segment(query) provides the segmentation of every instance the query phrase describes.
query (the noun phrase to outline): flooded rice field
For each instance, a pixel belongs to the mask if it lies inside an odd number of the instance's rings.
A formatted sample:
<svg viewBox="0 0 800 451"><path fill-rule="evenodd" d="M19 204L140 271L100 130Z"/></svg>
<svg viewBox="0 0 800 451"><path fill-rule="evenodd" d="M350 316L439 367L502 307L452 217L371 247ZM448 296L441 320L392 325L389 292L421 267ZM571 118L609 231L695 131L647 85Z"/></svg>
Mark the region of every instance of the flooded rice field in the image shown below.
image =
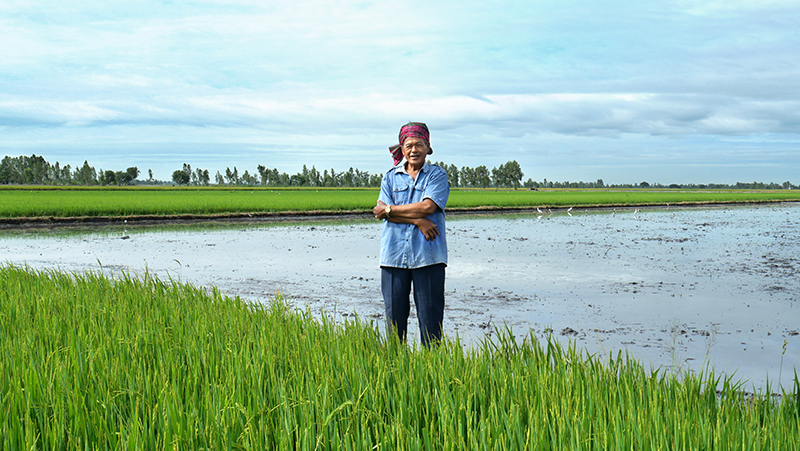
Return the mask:
<svg viewBox="0 0 800 451"><path fill-rule="evenodd" d="M572 342L592 353L628 352L649 367L698 370L705 365L747 382L744 388L762 390L769 379L774 392L780 382L789 391L795 369L800 367L800 204L783 205L632 209L597 211L576 210L556 214L497 216L448 216L449 259L444 333L472 345L508 326L517 335L551 336ZM217 286L225 293L263 302L282 292L294 305L344 320L356 315L383 325L383 306L380 294L379 250L380 224L358 220L345 224L241 225L225 227L145 228L132 226L80 232L62 230L50 231L8 232L0 233L0 262L69 271L144 272L204 286ZM416 323L408 331L416 334Z"/></svg>

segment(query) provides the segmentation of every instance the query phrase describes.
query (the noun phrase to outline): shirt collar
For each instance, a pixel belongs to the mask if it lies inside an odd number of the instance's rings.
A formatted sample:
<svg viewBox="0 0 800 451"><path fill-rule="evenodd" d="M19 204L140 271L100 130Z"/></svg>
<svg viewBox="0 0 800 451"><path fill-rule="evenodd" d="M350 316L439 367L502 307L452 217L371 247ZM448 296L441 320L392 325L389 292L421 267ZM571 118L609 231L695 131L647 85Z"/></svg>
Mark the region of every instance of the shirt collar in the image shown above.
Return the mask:
<svg viewBox="0 0 800 451"><path fill-rule="evenodd" d="M401 163L400 163L396 166L395 173L401 173L408 174L407 170L406 169L406 163L407 163L405 159L403 159ZM423 166L420 170L422 172L427 172L430 164L427 160Z"/></svg>

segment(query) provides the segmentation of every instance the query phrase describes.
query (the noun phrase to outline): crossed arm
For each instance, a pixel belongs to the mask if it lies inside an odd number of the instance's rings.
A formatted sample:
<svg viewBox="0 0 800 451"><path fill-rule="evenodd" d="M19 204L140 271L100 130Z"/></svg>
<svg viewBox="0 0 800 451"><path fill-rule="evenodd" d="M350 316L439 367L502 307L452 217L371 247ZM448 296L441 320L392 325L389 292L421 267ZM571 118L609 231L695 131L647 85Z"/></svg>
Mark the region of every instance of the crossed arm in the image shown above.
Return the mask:
<svg viewBox="0 0 800 451"><path fill-rule="evenodd" d="M385 219L394 223L399 223L412 224L418 227L428 241L432 241L440 234L435 223L427 219L427 216L435 212L438 207L436 203L428 197L419 202L401 205L392 205L390 217L387 217L385 211L386 204L379 200L373 212L377 219Z"/></svg>

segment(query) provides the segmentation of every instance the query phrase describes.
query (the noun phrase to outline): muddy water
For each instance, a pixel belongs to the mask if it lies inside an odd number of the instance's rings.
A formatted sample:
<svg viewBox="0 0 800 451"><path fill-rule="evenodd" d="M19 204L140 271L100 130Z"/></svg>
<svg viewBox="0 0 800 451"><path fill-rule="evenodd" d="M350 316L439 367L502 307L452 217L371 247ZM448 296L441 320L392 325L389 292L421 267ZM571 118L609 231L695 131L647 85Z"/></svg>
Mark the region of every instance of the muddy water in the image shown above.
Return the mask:
<svg viewBox="0 0 800 451"><path fill-rule="evenodd" d="M762 390L767 380L790 389L794 369L800 367L800 204L781 204L768 206L689 209L657 208L636 212L632 209L596 212L572 210L569 214L471 217L448 217L449 254L445 332L471 345L507 325L517 335L552 336L564 341L572 340L593 354L626 351L649 366L697 370L705 365L747 381L746 388ZM122 270L151 273L204 286L215 285L227 293L261 301L283 292L295 305L343 319L356 315L383 324L378 265L380 227L376 222L355 221L344 225L304 224L278 227L255 224L224 228L194 228L183 230L121 228L81 233L63 231L0 234L0 261L73 271L100 270L114 274Z"/></svg>

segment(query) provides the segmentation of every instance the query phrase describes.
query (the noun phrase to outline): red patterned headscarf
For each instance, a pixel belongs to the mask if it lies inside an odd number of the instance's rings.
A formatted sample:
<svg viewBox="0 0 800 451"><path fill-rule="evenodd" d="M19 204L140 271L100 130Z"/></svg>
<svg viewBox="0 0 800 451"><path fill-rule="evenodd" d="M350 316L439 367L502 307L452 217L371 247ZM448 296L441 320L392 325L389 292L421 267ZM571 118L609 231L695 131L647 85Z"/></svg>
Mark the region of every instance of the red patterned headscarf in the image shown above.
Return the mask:
<svg viewBox="0 0 800 451"><path fill-rule="evenodd" d="M399 144L390 147L389 150L393 158L395 166L402 160L403 156L401 148L404 142L407 138L414 137L424 139L428 144L429 150L428 154L432 154L433 152L429 145L430 139L430 134L427 126L425 123L417 122L410 122L401 127L399 134Z"/></svg>

